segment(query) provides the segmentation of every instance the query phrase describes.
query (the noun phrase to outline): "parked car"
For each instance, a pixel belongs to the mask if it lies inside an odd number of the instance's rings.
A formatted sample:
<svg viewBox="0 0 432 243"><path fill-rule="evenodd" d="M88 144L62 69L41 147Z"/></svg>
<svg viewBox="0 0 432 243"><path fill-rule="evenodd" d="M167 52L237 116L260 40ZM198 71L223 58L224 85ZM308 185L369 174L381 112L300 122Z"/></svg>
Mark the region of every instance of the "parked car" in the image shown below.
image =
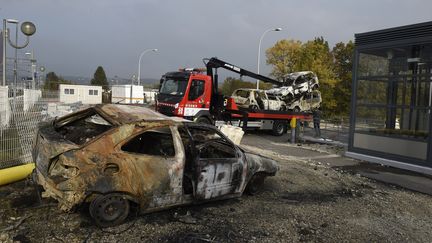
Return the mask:
<svg viewBox="0 0 432 243"><path fill-rule="evenodd" d="M285 102L280 99L276 96L271 94L270 96L263 90L242 88L234 91L232 97L237 105L238 106L243 108L247 108L259 110L259 109L264 110L285 110L286 106Z"/></svg>
<svg viewBox="0 0 432 243"><path fill-rule="evenodd" d="M62 210L69 211L82 204L88 202L90 215L99 226L106 227L122 223L128 215L132 204L137 205L141 213L156 211L176 206L242 196L243 192L256 193L266 177L275 175L278 170L278 165L274 160L246 152L234 144L214 126L195 123L178 118L168 117L144 107L112 104L94 106L68 115L40 127L33 150L33 156L36 166L34 173L34 180L44 188L43 196L57 199Z"/></svg>

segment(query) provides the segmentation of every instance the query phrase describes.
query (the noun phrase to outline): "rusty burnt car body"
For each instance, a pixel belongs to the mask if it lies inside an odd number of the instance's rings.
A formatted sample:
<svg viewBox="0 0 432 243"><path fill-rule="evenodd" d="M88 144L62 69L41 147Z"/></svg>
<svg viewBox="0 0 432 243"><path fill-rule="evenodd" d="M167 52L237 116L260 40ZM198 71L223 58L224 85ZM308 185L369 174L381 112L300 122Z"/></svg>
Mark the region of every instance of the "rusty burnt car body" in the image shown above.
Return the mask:
<svg viewBox="0 0 432 243"><path fill-rule="evenodd" d="M83 203L89 203L89 213L99 226L112 226L121 223L128 215L131 203L137 205L141 213L156 211L175 206L241 196L244 191L255 192L263 182L265 177L275 175L278 169L276 162L267 158L244 152L213 126L194 123L179 118L167 117L144 107L108 104L95 106L63 117L43 126L39 130L33 150L33 156L36 163L34 174L35 181L44 188L43 196L57 199L62 210L69 211Z"/></svg>

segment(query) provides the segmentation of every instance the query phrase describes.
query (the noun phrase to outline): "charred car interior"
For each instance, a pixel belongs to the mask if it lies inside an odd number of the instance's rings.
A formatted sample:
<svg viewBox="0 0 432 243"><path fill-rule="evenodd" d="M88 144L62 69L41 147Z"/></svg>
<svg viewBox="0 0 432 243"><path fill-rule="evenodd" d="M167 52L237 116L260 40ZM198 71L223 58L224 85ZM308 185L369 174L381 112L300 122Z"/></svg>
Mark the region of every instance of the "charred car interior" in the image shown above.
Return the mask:
<svg viewBox="0 0 432 243"><path fill-rule="evenodd" d="M279 168L274 160L246 152L234 144L216 128L210 125L192 123L183 119L168 117L143 107L108 104L100 105L65 116L41 127L38 133L33 155L36 165L34 180L44 188L43 196L57 199L62 210L69 211L80 205L88 203L90 215L99 226L105 227L121 224L129 214L132 204L137 205L141 213L156 211L175 206L242 196L243 192L256 193L266 177L275 175Z"/></svg>

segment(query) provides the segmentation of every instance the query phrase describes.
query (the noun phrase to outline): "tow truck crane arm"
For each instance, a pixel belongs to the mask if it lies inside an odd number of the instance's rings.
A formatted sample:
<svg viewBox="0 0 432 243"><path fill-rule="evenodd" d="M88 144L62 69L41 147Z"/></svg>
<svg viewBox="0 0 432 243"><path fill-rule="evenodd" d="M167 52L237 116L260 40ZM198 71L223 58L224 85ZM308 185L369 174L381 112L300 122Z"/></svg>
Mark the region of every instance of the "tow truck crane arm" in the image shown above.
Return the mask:
<svg viewBox="0 0 432 243"><path fill-rule="evenodd" d="M234 65L218 59L214 57L209 59L204 59L205 62L206 60L207 75L212 76L213 76L213 68L217 69L218 68L223 68L228 70L239 74L242 76L247 76L265 82L274 84L279 86L282 85L282 82L270 78L265 76L260 75Z"/></svg>

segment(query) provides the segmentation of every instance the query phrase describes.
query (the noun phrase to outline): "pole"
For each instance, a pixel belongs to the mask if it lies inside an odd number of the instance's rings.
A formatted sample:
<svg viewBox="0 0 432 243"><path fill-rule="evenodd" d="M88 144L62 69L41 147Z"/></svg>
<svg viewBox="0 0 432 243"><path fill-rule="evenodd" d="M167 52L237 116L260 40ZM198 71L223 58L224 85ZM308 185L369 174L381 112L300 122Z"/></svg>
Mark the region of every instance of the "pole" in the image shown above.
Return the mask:
<svg viewBox="0 0 432 243"><path fill-rule="evenodd" d="M261 44L264 37L268 32L273 31L280 31L283 29L281 28L273 28L265 31L261 36L259 42L258 49L257 66L257 74L260 74L260 56ZM256 88L259 89L259 79L257 79L256 82Z"/></svg>
<svg viewBox="0 0 432 243"><path fill-rule="evenodd" d="M3 48L2 65L2 86L5 86L6 84L6 48L7 34L6 23L6 19L3 19L3 30L2 34L3 42Z"/></svg>
<svg viewBox="0 0 432 243"><path fill-rule="evenodd" d="M155 52L159 50L157 49L147 49L145 50L141 53L139 57L138 70L138 85L140 85L141 74L140 70L141 64L141 59L144 54L150 51L154 51Z"/></svg>
<svg viewBox="0 0 432 243"><path fill-rule="evenodd" d="M257 74L260 74L260 53L262 40L266 33L267 33L273 29L269 29L264 32L260 38L258 48L257 66ZM257 85L256 86L258 90L259 88L259 79L256 80Z"/></svg>
<svg viewBox="0 0 432 243"><path fill-rule="evenodd" d="M32 88L34 91L36 87L35 83L36 85L35 75L36 69L36 65L35 61L36 62L34 58L34 50L32 50L31 55L31 67L32 83Z"/></svg>
<svg viewBox="0 0 432 243"><path fill-rule="evenodd" d="M17 48L15 48L15 52L14 67L14 87L13 92L14 102L14 110L16 110L16 103L17 91L16 93L17 85L17 78L18 80L17 73ZM15 46L18 46L18 23L15 23L16 30L15 41Z"/></svg>

